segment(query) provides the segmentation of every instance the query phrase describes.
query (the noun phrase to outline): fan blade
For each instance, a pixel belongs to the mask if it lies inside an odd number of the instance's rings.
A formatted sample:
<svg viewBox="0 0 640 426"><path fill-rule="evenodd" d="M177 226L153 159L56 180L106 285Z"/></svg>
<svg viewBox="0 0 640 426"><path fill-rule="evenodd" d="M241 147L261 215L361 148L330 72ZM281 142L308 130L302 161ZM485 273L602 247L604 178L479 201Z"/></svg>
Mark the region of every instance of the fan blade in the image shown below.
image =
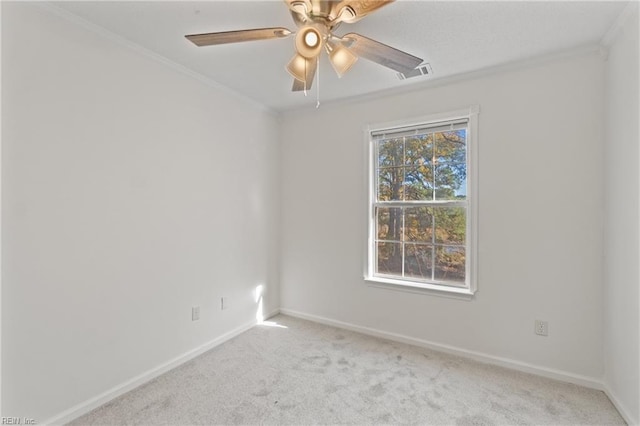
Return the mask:
<svg viewBox="0 0 640 426"><path fill-rule="evenodd" d="M292 91L298 91L309 90L311 87L315 76L317 65L317 59L307 60L306 87L305 86L305 82L294 78L293 86L292 87Z"/></svg>
<svg viewBox="0 0 640 426"><path fill-rule="evenodd" d="M187 35L185 37L198 46L204 46L224 44L230 43L281 38L289 36L292 32L285 28L264 28L260 29L256 29L233 31L210 33Z"/></svg>
<svg viewBox="0 0 640 426"><path fill-rule="evenodd" d="M350 50L357 55L364 58L399 72L406 73L414 69L424 61L422 59L384 44L355 33L349 33L342 37L341 42Z"/></svg>
<svg viewBox="0 0 640 426"><path fill-rule="evenodd" d="M352 23L361 19L365 16L391 3L396 0L343 0L332 6L332 8L336 17L335 22L343 22Z"/></svg>

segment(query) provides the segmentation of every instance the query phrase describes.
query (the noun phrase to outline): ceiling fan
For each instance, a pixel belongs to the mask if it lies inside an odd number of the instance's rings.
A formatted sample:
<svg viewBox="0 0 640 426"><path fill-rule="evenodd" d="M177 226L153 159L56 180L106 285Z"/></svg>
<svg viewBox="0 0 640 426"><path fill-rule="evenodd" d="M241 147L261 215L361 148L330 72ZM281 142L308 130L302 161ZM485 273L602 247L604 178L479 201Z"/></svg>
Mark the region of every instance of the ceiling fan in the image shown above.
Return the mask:
<svg viewBox="0 0 640 426"><path fill-rule="evenodd" d="M340 77L349 70L359 57L369 60L396 71L401 79L428 73L426 66L417 68L424 60L356 33L348 33L342 37L332 33L342 23L353 23L395 0L284 0L290 11L298 30L294 33L286 28L278 27L187 35L185 37L198 46L206 46L239 42L284 38L295 34L295 55L285 67L294 78L292 91L305 91L311 87L315 76L321 51L325 50L334 69Z"/></svg>

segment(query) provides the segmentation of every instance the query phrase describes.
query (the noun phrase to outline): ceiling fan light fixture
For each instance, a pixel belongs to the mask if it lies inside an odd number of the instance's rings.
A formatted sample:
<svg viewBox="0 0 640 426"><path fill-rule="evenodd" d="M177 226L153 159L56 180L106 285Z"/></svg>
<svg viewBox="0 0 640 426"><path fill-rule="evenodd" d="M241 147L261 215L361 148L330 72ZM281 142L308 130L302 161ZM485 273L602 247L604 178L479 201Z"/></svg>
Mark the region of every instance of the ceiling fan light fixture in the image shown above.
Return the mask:
<svg viewBox="0 0 640 426"><path fill-rule="evenodd" d="M304 39L305 45L310 48L315 48L319 42L320 41L318 36L316 32L312 31L307 31L305 34Z"/></svg>
<svg viewBox="0 0 640 426"><path fill-rule="evenodd" d="M289 62L286 67L287 71L296 79L303 82L306 80L306 75L308 67L307 63L308 59L297 53Z"/></svg>
<svg viewBox="0 0 640 426"><path fill-rule="evenodd" d="M329 54L329 58L332 65L339 77L342 77L353 65L357 60L359 58L348 49L338 44L338 45L333 46Z"/></svg>
<svg viewBox="0 0 640 426"><path fill-rule="evenodd" d="M295 43L298 54L306 58L314 58L320 53L322 46L322 36L316 28L308 26L301 29L296 35Z"/></svg>

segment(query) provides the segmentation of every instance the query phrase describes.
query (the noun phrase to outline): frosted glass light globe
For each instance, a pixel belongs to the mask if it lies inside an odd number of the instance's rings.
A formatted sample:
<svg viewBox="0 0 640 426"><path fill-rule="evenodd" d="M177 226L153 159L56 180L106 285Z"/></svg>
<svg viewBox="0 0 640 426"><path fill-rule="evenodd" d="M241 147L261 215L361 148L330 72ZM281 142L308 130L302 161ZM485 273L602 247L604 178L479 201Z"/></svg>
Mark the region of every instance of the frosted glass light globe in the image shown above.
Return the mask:
<svg viewBox="0 0 640 426"><path fill-rule="evenodd" d="M318 44L319 40L317 33L313 31L307 31L305 35L304 40L306 45L312 48L316 46Z"/></svg>

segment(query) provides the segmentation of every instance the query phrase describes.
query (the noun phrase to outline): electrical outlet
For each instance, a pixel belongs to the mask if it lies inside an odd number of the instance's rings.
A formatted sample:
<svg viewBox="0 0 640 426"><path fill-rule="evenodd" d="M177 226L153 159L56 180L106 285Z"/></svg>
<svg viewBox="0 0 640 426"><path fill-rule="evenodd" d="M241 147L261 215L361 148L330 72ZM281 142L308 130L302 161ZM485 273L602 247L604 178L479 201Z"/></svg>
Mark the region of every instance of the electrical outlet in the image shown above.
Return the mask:
<svg viewBox="0 0 640 426"><path fill-rule="evenodd" d="M548 323L547 321L535 320L535 334L543 336L548 336Z"/></svg>
<svg viewBox="0 0 640 426"><path fill-rule="evenodd" d="M200 307L198 306L194 306L196 307L192 307L192 321L196 321L200 319Z"/></svg>
<svg viewBox="0 0 640 426"><path fill-rule="evenodd" d="M228 309L228 297L221 297L221 310L225 310Z"/></svg>

